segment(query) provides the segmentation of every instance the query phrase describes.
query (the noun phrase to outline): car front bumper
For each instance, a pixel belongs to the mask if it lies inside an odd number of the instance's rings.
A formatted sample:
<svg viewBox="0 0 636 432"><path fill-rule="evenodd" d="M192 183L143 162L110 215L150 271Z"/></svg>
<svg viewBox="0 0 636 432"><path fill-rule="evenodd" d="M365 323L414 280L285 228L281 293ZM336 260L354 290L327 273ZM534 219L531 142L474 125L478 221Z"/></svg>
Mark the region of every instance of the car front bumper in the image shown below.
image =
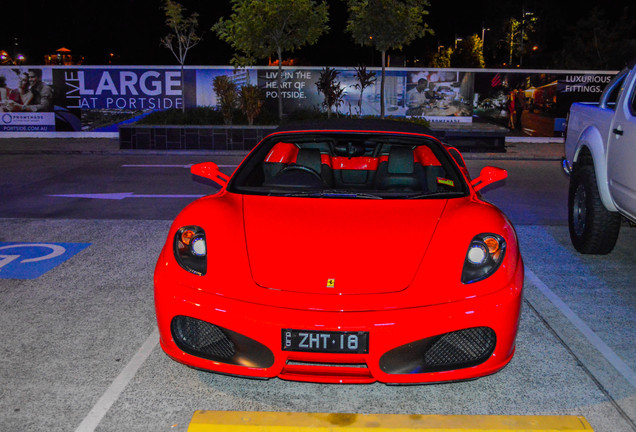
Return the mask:
<svg viewBox="0 0 636 432"><path fill-rule="evenodd" d="M519 265L509 284L493 293L460 301L423 307L389 310L354 312L332 312L290 309L235 300L176 283L160 274L155 276L155 300L161 347L174 360L193 367L220 373L257 378L279 377L290 380L332 383L367 383L376 381L400 384L466 380L492 374L505 366L513 357L520 313L523 279L523 266ZM300 329L310 331L369 332L369 353L354 354L283 351L282 329ZM183 316L195 322L211 323L214 331L220 330L229 339L234 351L224 357L220 354L205 355L184 347L175 340L175 323L183 322ZM473 333L479 338L491 333L494 339L486 357L474 362L433 369L418 367L418 359L426 355L425 351L447 334L460 336L443 342L452 351L461 355L470 355Z"/></svg>

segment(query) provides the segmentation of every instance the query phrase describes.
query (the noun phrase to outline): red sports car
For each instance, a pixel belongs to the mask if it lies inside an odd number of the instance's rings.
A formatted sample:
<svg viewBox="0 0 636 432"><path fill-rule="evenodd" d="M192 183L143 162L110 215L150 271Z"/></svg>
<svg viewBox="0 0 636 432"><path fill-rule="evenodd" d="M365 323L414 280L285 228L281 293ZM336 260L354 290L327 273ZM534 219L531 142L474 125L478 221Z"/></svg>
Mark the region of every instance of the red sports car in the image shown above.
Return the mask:
<svg viewBox="0 0 636 432"><path fill-rule="evenodd" d="M523 265L514 228L501 210L482 200L477 190L506 177L506 171L486 166L478 178L471 180L460 153L432 136L428 129L408 123L359 120L321 123L278 129L262 140L229 178L212 162L192 166L192 173L221 185L219 193L196 200L180 213L170 230L155 271L155 302L162 349L173 359L196 368L239 376L336 383L416 383L465 380L495 373L513 358L522 295Z"/></svg>

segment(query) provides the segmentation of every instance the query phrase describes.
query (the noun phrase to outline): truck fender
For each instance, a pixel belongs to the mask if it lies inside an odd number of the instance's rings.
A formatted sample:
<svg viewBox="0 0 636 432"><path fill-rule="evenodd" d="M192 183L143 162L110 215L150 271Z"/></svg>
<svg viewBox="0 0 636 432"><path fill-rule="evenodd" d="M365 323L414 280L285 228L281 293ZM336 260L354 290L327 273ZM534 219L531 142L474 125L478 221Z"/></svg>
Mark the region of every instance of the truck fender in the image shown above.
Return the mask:
<svg viewBox="0 0 636 432"><path fill-rule="evenodd" d="M584 130L579 139L576 152L574 158L574 169L579 165L591 164L586 155L586 149L592 159L597 180L597 185L602 202L605 207L608 211L618 211L611 198L608 181L606 166L601 165L606 162L606 150L603 138L597 128L593 126L590 126Z"/></svg>

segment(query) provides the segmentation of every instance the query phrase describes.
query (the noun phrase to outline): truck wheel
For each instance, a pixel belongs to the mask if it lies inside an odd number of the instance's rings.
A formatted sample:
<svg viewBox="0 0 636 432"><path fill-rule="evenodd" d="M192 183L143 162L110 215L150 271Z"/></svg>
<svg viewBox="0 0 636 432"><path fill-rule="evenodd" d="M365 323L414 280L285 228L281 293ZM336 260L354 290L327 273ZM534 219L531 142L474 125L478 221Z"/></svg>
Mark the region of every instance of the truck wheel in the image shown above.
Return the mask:
<svg viewBox="0 0 636 432"><path fill-rule="evenodd" d="M619 213L608 211L603 204L598 189L594 167L590 165L585 165L574 170L570 179L568 202L568 222L571 241L576 250L585 254L608 254L615 246L620 229L621 217Z"/></svg>

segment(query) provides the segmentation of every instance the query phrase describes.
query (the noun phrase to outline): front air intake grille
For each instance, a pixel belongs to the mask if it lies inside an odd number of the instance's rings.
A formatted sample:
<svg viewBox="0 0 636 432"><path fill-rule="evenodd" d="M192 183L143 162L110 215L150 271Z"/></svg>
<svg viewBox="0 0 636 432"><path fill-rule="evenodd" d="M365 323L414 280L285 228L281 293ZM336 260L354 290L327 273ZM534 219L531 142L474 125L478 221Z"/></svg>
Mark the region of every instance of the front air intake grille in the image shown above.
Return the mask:
<svg viewBox="0 0 636 432"><path fill-rule="evenodd" d="M235 355L235 347L232 342L220 328L210 323L197 319L184 316L176 316L172 322L171 328L173 337L178 347L187 353L210 359L229 360Z"/></svg>
<svg viewBox="0 0 636 432"><path fill-rule="evenodd" d="M412 342L393 349L385 353L380 360L380 367L384 372L394 374L407 374L445 371L470 367L483 363L492 355L496 345L496 336L494 331L487 327L475 327L447 333Z"/></svg>
<svg viewBox="0 0 636 432"><path fill-rule="evenodd" d="M493 351L495 346L495 334L492 329L485 327L478 327L447 333L440 336L426 352L424 356L424 362L427 368L432 369L436 369L440 368L444 369L470 366L481 363L487 359Z"/></svg>
<svg viewBox="0 0 636 432"><path fill-rule="evenodd" d="M371 383L376 381L365 363L353 364L346 363L342 364L334 363L322 363L304 362L288 360L285 366L279 376L282 379L297 381L304 381L328 383L347 383L351 384L358 383Z"/></svg>

